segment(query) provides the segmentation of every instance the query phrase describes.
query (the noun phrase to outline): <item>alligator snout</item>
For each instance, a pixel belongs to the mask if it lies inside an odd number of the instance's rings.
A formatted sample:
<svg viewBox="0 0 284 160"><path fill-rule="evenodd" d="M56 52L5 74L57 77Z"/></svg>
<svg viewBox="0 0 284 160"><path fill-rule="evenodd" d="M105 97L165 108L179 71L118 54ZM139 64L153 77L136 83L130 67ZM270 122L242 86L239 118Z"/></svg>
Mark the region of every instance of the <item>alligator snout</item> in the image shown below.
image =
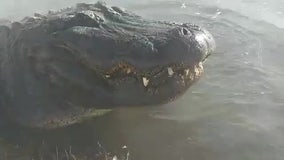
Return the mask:
<svg viewBox="0 0 284 160"><path fill-rule="evenodd" d="M166 56L168 60L174 62L182 64L190 65L194 65L199 63L205 61L209 55L213 53L215 49L215 42L213 36L205 29L195 25L191 24L184 24L180 25L177 25L172 29L167 32L169 32L168 41L167 45L164 46L164 49L160 50L162 54L160 55Z"/></svg>
<svg viewBox="0 0 284 160"><path fill-rule="evenodd" d="M204 61L209 55L213 53L216 47L215 41L213 37L207 30L203 29L195 33L195 39L198 44L198 48L200 49L200 61Z"/></svg>

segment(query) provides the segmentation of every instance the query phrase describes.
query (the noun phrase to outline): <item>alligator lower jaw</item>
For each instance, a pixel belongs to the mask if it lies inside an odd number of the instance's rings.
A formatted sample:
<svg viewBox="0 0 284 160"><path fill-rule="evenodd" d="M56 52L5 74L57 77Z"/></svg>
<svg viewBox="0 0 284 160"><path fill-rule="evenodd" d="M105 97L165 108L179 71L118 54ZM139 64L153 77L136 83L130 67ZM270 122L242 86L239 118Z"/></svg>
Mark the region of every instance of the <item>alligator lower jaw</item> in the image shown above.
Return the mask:
<svg viewBox="0 0 284 160"><path fill-rule="evenodd" d="M192 66L180 65L171 65L163 67L155 68L158 70L152 70L149 72L143 72L135 74L131 72L127 72L128 69L118 70L114 73L121 73L121 71L127 71L123 74L130 75L124 77L118 75L111 77L105 79L110 83L108 84L114 85L118 88L123 87L124 80L128 78L132 75L136 75L136 81L134 82L137 92L143 93L144 97L138 97L136 94L134 97L128 93L122 104L121 103L114 106L113 107L111 103L109 106L96 106L95 105L93 109L92 106L87 107L75 106L71 105L68 110L60 111L56 110L56 114L52 113L35 120L33 119L29 121L19 120L19 121L23 122L23 125L40 128L47 129L53 129L74 124L87 119L91 117L95 117L103 115L113 111L111 110L118 106L127 107L137 107L153 105L158 105L167 103L172 101L183 95L187 90L193 82L200 78L203 72L203 63L201 62ZM146 101L139 101L139 103L133 103L127 102L133 98L138 98L135 100L139 100L145 98ZM124 89L129 89L127 88L121 88Z"/></svg>

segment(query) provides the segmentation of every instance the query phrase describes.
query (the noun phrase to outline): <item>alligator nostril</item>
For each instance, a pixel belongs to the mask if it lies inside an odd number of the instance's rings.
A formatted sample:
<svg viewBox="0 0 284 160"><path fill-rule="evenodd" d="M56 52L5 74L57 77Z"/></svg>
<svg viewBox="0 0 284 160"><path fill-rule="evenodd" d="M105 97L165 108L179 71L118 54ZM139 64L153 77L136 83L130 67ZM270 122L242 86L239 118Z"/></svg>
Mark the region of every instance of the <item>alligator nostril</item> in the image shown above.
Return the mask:
<svg viewBox="0 0 284 160"><path fill-rule="evenodd" d="M188 35L188 33L189 31L185 28L182 29L182 34L184 35Z"/></svg>

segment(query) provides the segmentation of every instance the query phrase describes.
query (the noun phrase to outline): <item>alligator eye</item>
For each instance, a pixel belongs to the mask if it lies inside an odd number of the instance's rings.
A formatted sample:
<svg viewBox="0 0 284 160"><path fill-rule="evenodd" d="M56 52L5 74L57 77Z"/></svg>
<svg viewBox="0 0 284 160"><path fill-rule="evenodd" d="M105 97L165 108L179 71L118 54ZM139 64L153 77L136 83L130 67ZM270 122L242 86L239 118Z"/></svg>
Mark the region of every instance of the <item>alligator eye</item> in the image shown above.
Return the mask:
<svg viewBox="0 0 284 160"><path fill-rule="evenodd" d="M188 33L189 31L185 28L182 29L182 34L184 35L188 35Z"/></svg>

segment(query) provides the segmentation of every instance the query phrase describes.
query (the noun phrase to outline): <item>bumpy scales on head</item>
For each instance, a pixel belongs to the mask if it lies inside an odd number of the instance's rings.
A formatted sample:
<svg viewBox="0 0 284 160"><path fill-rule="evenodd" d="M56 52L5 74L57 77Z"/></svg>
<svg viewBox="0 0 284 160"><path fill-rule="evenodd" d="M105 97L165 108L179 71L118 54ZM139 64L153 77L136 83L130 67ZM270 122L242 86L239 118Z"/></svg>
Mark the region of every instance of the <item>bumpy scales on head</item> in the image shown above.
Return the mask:
<svg viewBox="0 0 284 160"><path fill-rule="evenodd" d="M57 12L50 12L46 15L35 14L34 17L28 17L19 22L16 22L0 27L0 108L2 113L15 122L34 127L52 128L66 125L77 122L88 117L103 114L116 107L136 107L162 104L173 100L184 93L194 81L198 79L203 71L202 63L215 50L215 44L213 38L209 32L195 25L187 23L179 24L161 21L148 20L117 7L109 7L102 3L94 4L79 4L75 7L64 9Z"/></svg>

